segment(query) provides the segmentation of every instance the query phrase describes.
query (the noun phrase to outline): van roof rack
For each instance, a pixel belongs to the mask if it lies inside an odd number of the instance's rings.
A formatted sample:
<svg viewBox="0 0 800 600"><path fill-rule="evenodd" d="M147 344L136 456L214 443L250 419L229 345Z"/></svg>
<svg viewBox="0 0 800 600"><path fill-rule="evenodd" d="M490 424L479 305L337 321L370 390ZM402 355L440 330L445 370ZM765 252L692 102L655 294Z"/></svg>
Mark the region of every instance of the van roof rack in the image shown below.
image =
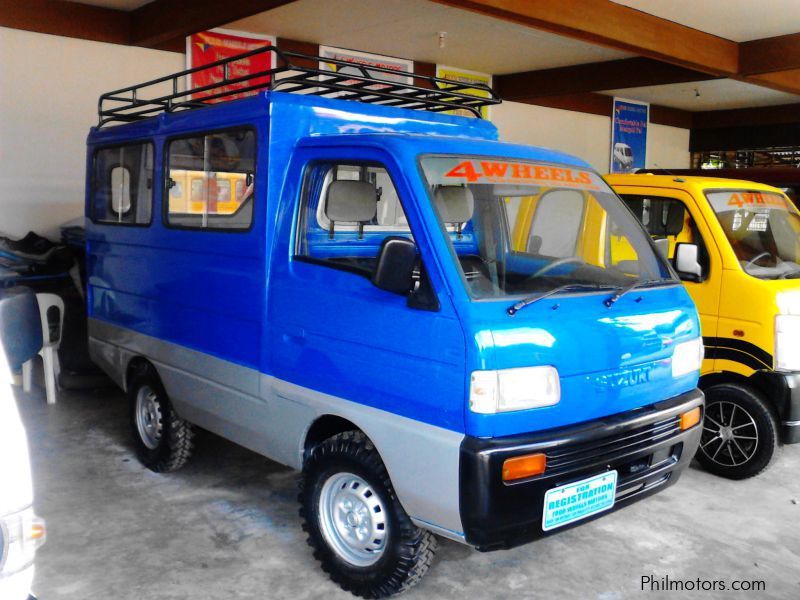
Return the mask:
<svg viewBox="0 0 800 600"><path fill-rule="evenodd" d="M152 117L160 113L187 110L208 106L222 99L267 89L310 95L333 97L367 103L437 112L464 109L481 118L480 107L501 103L500 97L488 86L476 83L465 83L414 73L403 73L384 67L358 64L331 58L324 58L268 46L201 66L102 94L98 102L99 128L114 122L123 123L132 122ZM271 54L274 66L269 69L237 76L230 67L238 61L261 54ZM223 77L217 82L188 89L180 89L187 76L221 67ZM340 73L319 68L320 61L347 68L346 72ZM402 81L379 80L374 73L402 75Z"/></svg>

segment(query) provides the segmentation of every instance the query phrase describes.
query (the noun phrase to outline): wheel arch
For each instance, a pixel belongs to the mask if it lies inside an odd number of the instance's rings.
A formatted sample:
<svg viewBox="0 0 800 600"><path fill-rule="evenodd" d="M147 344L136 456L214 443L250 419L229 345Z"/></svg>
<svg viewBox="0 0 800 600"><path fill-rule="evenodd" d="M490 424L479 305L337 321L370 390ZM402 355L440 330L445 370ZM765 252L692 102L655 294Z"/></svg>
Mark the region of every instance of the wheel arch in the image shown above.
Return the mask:
<svg viewBox="0 0 800 600"><path fill-rule="evenodd" d="M366 431L350 420L340 416L332 414L324 414L315 418L306 431L302 441L302 462L304 463L314 448L322 442L340 433L347 431L358 431L365 435L374 446L375 444ZM376 451L380 454L380 450L376 447Z"/></svg>
<svg viewBox="0 0 800 600"><path fill-rule="evenodd" d="M295 448L301 459L293 467L302 469L306 459L315 446L325 439L345 431L359 431L371 442L384 464L400 503L415 523L452 539L463 541L463 530L459 509L459 477L460 449L463 433L438 428L413 419L347 403L341 411L320 410L309 422Z"/></svg>
<svg viewBox="0 0 800 600"><path fill-rule="evenodd" d="M780 409L767 381L763 376L763 371L757 371L748 377L731 371L722 371L701 376L698 386L704 391L715 385L727 383L740 385L761 396L770 410L776 418L780 419Z"/></svg>
<svg viewBox="0 0 800 600"><path fill-rule="evenodd" d="M158 373L154 365L146 357L137 354L129 359L126 367L123 382L123 388L125 392L129 391L129 385L132 378L137 375L149 369L158 377Z"/></svg>

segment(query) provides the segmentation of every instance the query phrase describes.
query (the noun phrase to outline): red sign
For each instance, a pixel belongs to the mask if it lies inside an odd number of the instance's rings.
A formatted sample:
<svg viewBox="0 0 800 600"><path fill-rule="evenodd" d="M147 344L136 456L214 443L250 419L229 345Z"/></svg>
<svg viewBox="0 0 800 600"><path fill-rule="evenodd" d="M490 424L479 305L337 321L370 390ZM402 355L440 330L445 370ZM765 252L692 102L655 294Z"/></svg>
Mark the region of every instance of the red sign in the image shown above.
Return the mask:
<svg viewBox="0 0 800 600"><path fill-rule="evenodd" d="M187 58L188 68L199 67L254 50L276 44L274 38L242 36L213 30L190 35L187 39ZM270 69L273 65L272 53L267 52L227 64L227 81ZM190 89L202 87L222 82L224 77L222 66L200 70L190 75L188 83ZM192 98L203 98L223 92L257 86L266 86L271 78L266 76L231 84L221 85L205 91L193 94ZM224 97L225 101L254 94L257 90Z"/></svg>
<svg viewBox="0 0 800 600"><path fill-rule="evenodd" d="M574 187L593 186L592 173L559 167L500 161L489 161L467 160L460 162L443 176L449 178L466 179L467 182L471 183L481 180L494 183L503 182L503 183L558 182L567 187Z"/></svg>

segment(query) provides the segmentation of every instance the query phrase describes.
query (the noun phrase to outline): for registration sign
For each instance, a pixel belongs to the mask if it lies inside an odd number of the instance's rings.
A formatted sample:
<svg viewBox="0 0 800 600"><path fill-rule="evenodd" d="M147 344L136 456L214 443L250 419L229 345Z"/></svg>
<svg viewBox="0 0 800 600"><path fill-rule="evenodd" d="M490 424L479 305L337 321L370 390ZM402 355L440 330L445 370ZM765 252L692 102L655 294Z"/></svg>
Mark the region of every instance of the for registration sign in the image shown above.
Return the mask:
<svg viewBox="0 0 800 600"><path fill-rule="evenodd" d="M547 531L579 520L609 509L614 506L617 478L617 471L610 471L576 482L554 488L546 492L545 497L542 530Z"/></svg>

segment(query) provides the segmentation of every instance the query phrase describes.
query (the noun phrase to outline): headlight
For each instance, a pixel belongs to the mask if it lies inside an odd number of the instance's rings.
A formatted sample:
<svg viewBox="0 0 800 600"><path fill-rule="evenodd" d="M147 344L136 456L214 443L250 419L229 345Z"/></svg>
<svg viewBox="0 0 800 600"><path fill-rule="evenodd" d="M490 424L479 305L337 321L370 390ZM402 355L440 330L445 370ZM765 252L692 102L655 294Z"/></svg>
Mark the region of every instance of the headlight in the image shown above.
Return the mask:
<svg viewBox="0 0 800 600"><path fill-rule="evenodd" d="M800 316L790 315L777 315L775 321L775 354L774 361L776 370L791 371L795 371L800 370Z"/></svg>
<svg viewBox="0 0 800 600"><path fill-rule="evenodd" d="M28 509L0 518L0 566L0 577L16 573L30 566L33 562L36 549L45 542L45 531L44 522L35 516L32 507Z"/></svg>
<svg viewBox="0 0 800 600"><path fill-rule="evenodd" d="M704 349L701 337L676 345L673 352L672 363L672 374L673 378L679 377L700 370L702 365L704 354Z"/></svg>
<svg viewBox="0 0 800 600"><path fill-rule="evenodd" d="M487 371L474 371L471 376L470 395L470 408L474 413L490 414L556 405L560 400L560 380L557 370L551 366L539 366Z"/></svg>

